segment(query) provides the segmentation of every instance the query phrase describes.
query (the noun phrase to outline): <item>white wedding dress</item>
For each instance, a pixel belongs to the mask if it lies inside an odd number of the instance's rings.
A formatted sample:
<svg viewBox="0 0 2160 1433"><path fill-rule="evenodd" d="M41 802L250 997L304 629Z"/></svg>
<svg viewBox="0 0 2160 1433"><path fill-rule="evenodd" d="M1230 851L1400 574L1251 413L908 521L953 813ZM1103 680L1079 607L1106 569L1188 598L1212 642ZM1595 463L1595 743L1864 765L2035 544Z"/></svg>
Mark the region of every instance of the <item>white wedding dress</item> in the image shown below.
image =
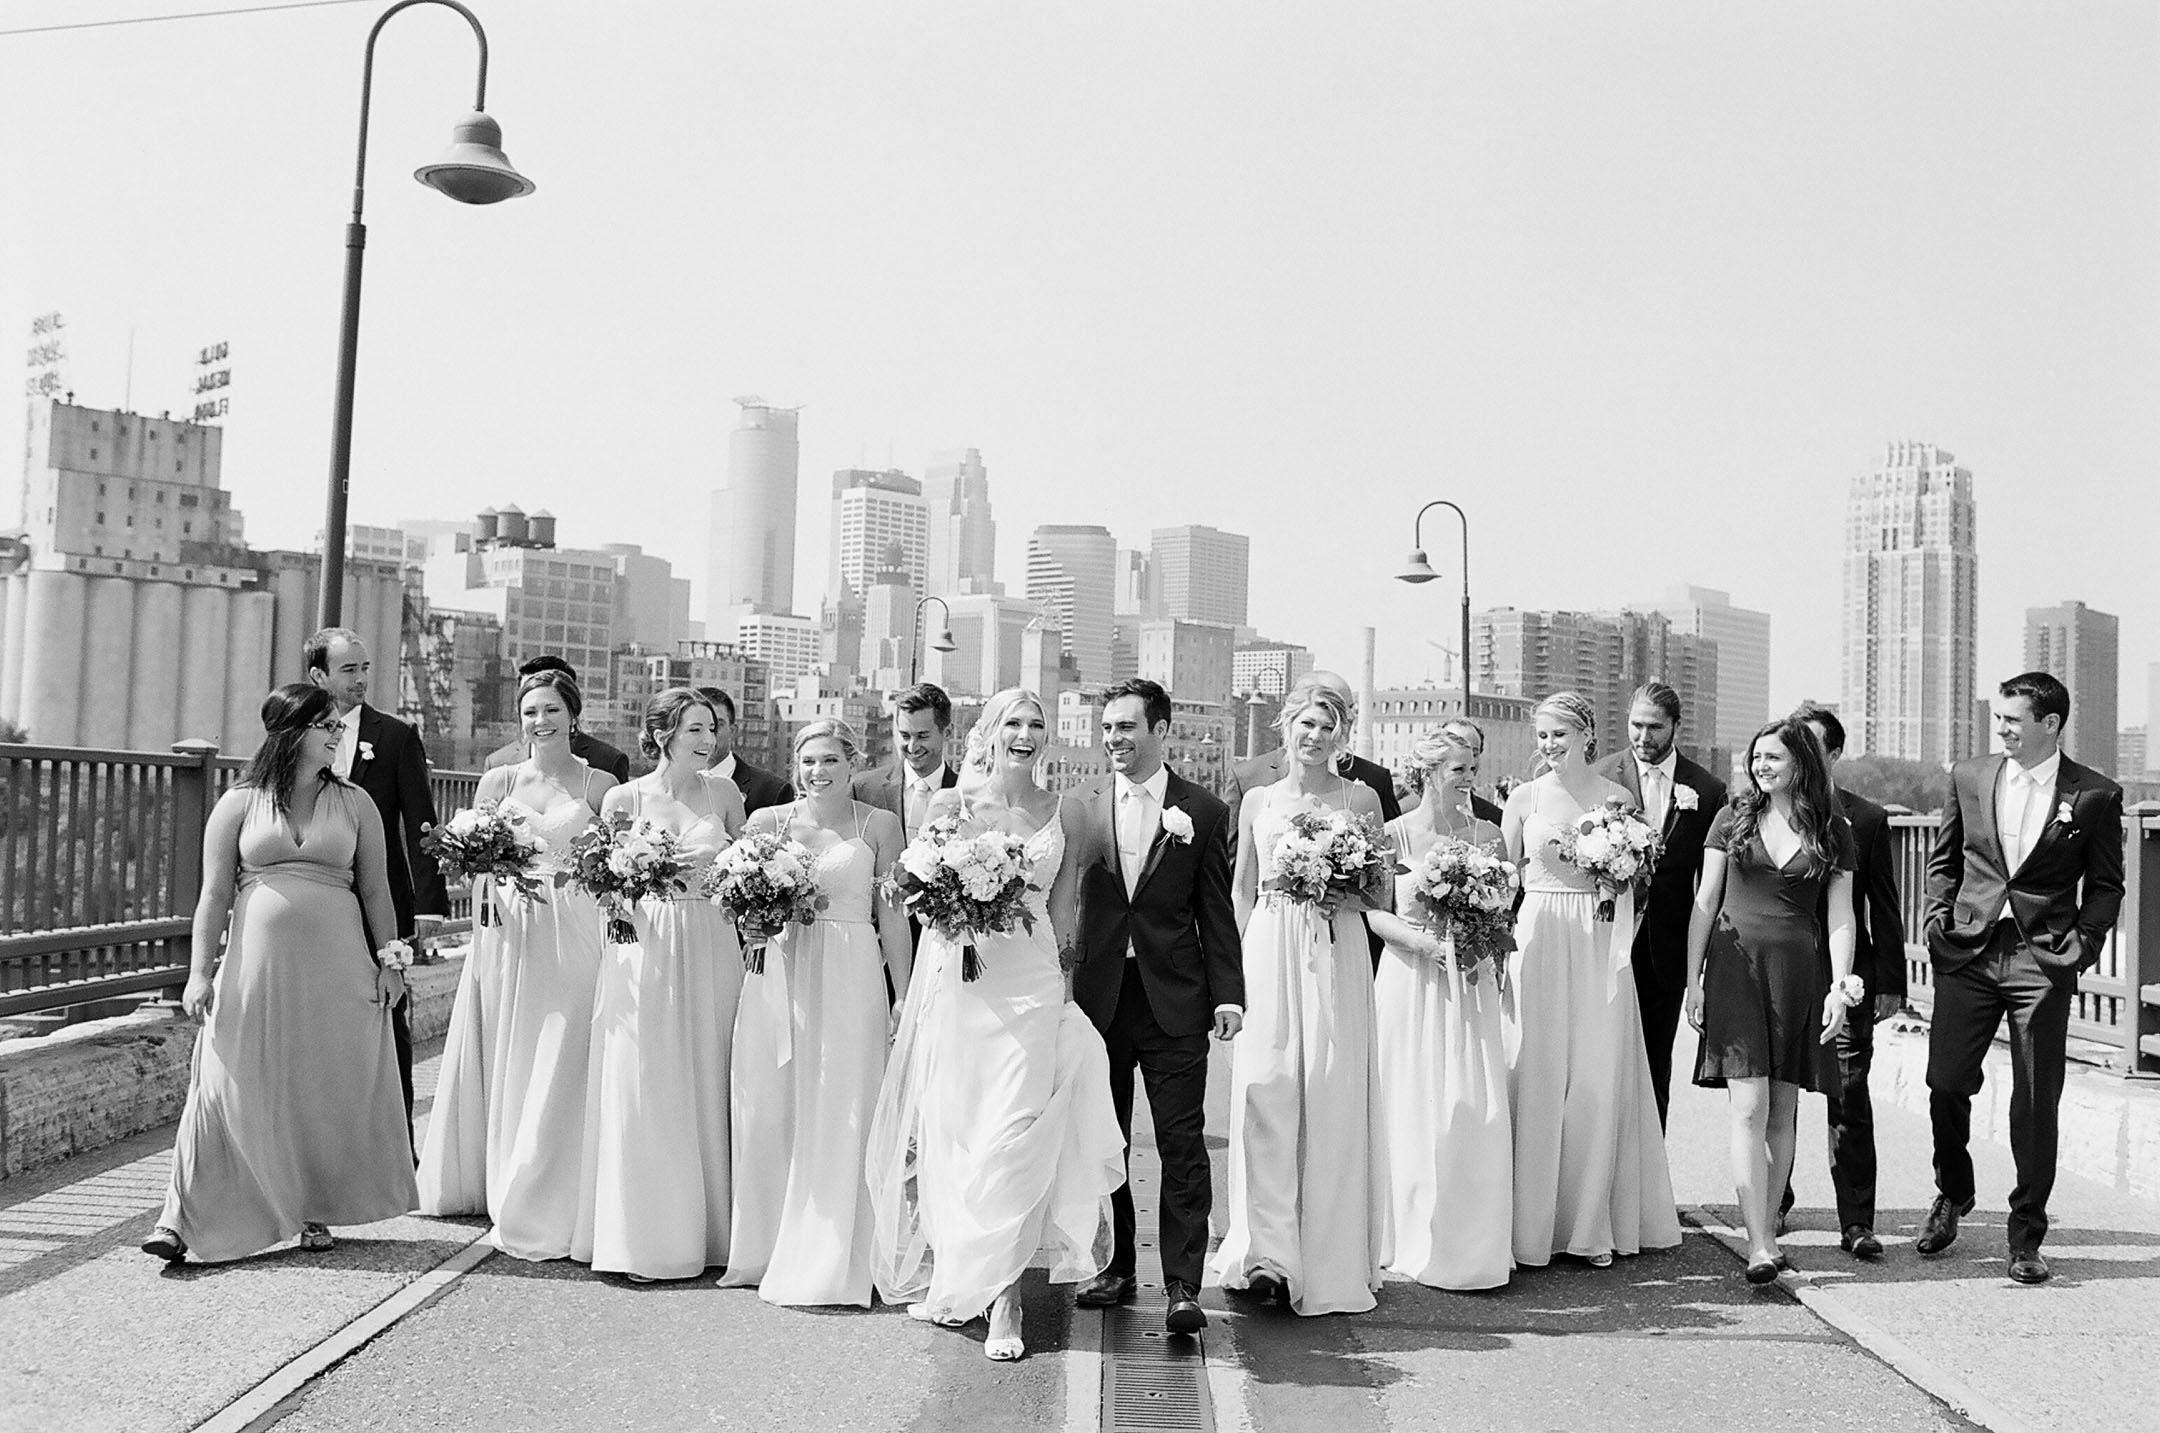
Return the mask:
<svg viewBox="0 0 2160 1433"><path fill-rule="evenodd" d="M926 928L869 1139L868 1180L874 1215L874 1262L879 1294L889 1302L921 1302L939 1320L975 1318L1042 1253L1052 1282L1079 1281L1100 1273L1112 1252L1111 1195L1124 1181L1123 1139L1111 1104L1107 1055L1100 1035L1078 1005L1067 1000L1044 897L1064 857L1063 828L1055 817L1029 840L1034 929L978 940L982 971L975 981L962 980L963 949Z"/></svg>

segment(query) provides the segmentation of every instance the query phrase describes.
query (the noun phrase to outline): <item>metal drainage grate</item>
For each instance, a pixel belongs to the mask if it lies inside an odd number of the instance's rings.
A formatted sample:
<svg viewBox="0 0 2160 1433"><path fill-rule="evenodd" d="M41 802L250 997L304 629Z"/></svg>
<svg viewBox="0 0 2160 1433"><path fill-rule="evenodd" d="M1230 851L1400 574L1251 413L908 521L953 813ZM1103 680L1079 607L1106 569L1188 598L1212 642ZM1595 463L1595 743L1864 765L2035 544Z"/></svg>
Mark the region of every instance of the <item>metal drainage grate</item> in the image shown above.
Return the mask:
<svg viewBox="0 0 2160 1433"><path fill-rule="evenodd" d="M1212 1433L1214 1425L1205 1385L1204 1337L1171 1336L1162 1326L1166 1308L1159 1253L1153 1237L1136 1240L1136 1272L1140 1287L1135 1303L1104 1312L1101 1433ZM1152 1132L1136 1130L1130 1163L1137 1228L1150 1236L1158 1229L1159 1162L1153 1149Z"/></svg>

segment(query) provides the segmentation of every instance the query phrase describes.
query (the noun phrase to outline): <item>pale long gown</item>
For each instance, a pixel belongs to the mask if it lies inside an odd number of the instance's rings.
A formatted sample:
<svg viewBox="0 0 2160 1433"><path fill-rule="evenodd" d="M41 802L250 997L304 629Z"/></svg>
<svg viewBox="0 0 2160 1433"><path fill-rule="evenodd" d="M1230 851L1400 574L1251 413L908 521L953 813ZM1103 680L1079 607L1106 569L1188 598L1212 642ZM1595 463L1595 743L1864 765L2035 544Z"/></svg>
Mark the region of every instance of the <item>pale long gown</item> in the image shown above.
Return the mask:
<svg viewBox="0 0 2160 1433"><path fill-rule="evenodd" d="M857 832L816 854L816 879L831 901L812 926L792 924L766 950L763 972L745 976L732 1058L733 1214L723 1286L757 1286L761 1299L778 1305L870 1305L873 1290L871 1208L865 1175L865 1146L886 1060L888 1007L881 949L872 919L875 854L862 833L863 805L856 804Z"/></svg>
<svg viewBox="0 0 2160 1433"><path fill-rule="evenodd" d="M1594 881L1557 858L1558 826L1535 810L1525 820L1523 863L1526 896L1516 921L1517 951L1511 958L1515 1013L1506 1026L1514 1134L1514 1257L1520 1265L1544 1266L1557 1251L1587 1257L1677 1246L1680 1233L1649 1071L1631 962L1633 899L1620 896L1613 922L1596 922Z"/></svg>
<svg viewBox="0 0 2160 1433"><path fill-rule="evenodd" d="M1385 948L1375 978L1375 1021L1381 1126L1388 1151L1389 1270L1431 1287L1456 1290L1488 1289L1507 1283L1511 1270L1513 1154L1499 983L1489 961L1470 982L1444 939L1439 959L1425 959ZM1415 876L1403 873L1396 883L1396 913L1414 924L1423 924L1411 896ZM1500 832L1485 822L1471 828L1476 844L1497 849ZM1401 821L1391 824L1400 860L1414 862Z"/></svg>
<svg viewBox="0 0 2160 1433"><path fill-rule="evenodd" d="M572 1257L599 1269L657 1279L687 1278L727 1262L731 1209L729 1099L730 1052L744 974L740 945L725 914L702 896L640 902L631 915L638 941L608 948L602 960L595 1005L586 1116L584 1171ZM702 818L682 834L688 843L724 838L719 816Z"/></svg>
<svg viewBox="0 0 2160 1433"><path fill-rule="evenodd" d="M1124 1181L1123 1140L1111 1101L1107 1055L1100 1035L1080 1007L1067 1000L1044 898L1065 855L1063 831L1055 816L1029 839L1034 930L980 939L981 975L973 982L962 980L962 948L926 928L873 1124L868 1159L870 1197L875 1211L875 1270L879 1294L888 1302L924 1302L939 1319L973 1319L1043 1253L1055 1283L1091 1278L1105 1267L1112 1251L1111 1195Z"/></svg>
<svg viewBox="0 0 2160 1433"><path fill-rule="evenodd" d="M1357 913L1344 911L1325 919L1315 907L1262 891L1242 941L1246 1004L1243 1027L1233 1043L1229 1148L1228 1228L1211 1265L1211 1276L1228 1289L1246 1289L1252 1269L1263 1268L1287 1282L1293 1310L1304 1315L1371 1310L1376 1304L1386 1229L1386 1153L1376 1130L1373 976L1365 925ZM1295 809L1317 809L1317 801L1286 802L1270 787L1252 825L1262 882L1274 874L1273 847Z"/></svg>
<svg viewBox="0 0 2160 1433"><path fill-rule="evenodd" d="M436 1091L429 1114L416 1175L421 1213L444 1216L478 1215L487 1213L488 1091L502 1011L503 953L502 930L494 914L512 897L490 877L474 882L473 905L476 921L460 976L438 1068ZM485 924L477 919L483 910L490 912Z"/></svg>
<svg viewBox="0 0 2160 1433"><path fill-rule="evenodd" d="M376 966L365 935L354 876L364 792L334 780L321 787L307 829L296 834L265 793L251 800L238 836L239 872L228 941L213 982L213 1006L195 1045L190 1084L176 1139L171 1184L159 1224L177 1231L199 1261L221 1261L251 1254L298 1235L305 1223L359 1226L408 1213L418 1201L388 1009L376 999Z"/></svg>

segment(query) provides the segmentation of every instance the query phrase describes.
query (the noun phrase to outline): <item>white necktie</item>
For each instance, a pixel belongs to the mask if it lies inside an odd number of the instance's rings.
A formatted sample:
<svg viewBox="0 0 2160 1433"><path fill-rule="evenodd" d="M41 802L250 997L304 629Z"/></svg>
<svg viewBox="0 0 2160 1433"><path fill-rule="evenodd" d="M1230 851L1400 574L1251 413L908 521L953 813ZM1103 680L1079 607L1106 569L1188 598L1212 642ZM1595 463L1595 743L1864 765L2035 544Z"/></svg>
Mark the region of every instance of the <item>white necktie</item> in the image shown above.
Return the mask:
<svg viewBox="0 0 2160 1433"><path fill-rule="evenodd" d="M1647 819L1653 830L1662 830L1669 800L1665 788L1665 774L1661 767L1649 767L1643 771L1643 784Z"/></svg>
<svg viewBox="0 0 2160 1433"><path fill-rule="evenodd" d="M1121 793L1122 809L1119 816L1119 845L1124 877L1129 897L1136 893L1137 885L1144 860L1146 847L1144 842L1150 798L1145 787L1127 782Z"/></svg>
<svg viewBox="0 0 2160 1433"><path fill-rule="evenodd" d="M332 765L333 772L342 779L349 780L357 758L357 719L341 722L344 728Z"/></svg>
<svg viewBox="0 0 2160 1433"><path fill-rule="evenodd" d="M2013 821L2004 833L2005 852L2009 870L2012 874L2021 867L2026 854L2026 830L2031 802L2032 788L2037 784L2023 767L2013 762L2008 775Z"/></svg>
<svg viewBox="0 0 2160 1433"><path fill-rule="evenodd" d="M911 775L906 784L903 804L904 808L905 836L911 837L922 829L929 799L929 784L921 778Z"/></svg>

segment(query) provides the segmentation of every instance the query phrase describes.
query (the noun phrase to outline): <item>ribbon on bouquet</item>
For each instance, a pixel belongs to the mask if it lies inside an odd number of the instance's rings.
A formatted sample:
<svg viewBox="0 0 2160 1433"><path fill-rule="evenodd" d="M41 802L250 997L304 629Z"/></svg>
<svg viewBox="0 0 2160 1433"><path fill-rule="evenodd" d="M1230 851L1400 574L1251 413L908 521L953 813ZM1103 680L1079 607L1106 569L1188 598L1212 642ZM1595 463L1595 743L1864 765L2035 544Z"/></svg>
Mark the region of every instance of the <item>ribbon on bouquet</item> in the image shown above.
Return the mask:
<svg viewBox="0 0 2160 1433"><path fill-rule="evenodd" d="M1618 998L1622 979L1631 980L1632 948L1636 933L1633 893L1631 889L1622 892L1616 897L1614 918L1609 924L1608 973L1607 1000Z"/></svg>

